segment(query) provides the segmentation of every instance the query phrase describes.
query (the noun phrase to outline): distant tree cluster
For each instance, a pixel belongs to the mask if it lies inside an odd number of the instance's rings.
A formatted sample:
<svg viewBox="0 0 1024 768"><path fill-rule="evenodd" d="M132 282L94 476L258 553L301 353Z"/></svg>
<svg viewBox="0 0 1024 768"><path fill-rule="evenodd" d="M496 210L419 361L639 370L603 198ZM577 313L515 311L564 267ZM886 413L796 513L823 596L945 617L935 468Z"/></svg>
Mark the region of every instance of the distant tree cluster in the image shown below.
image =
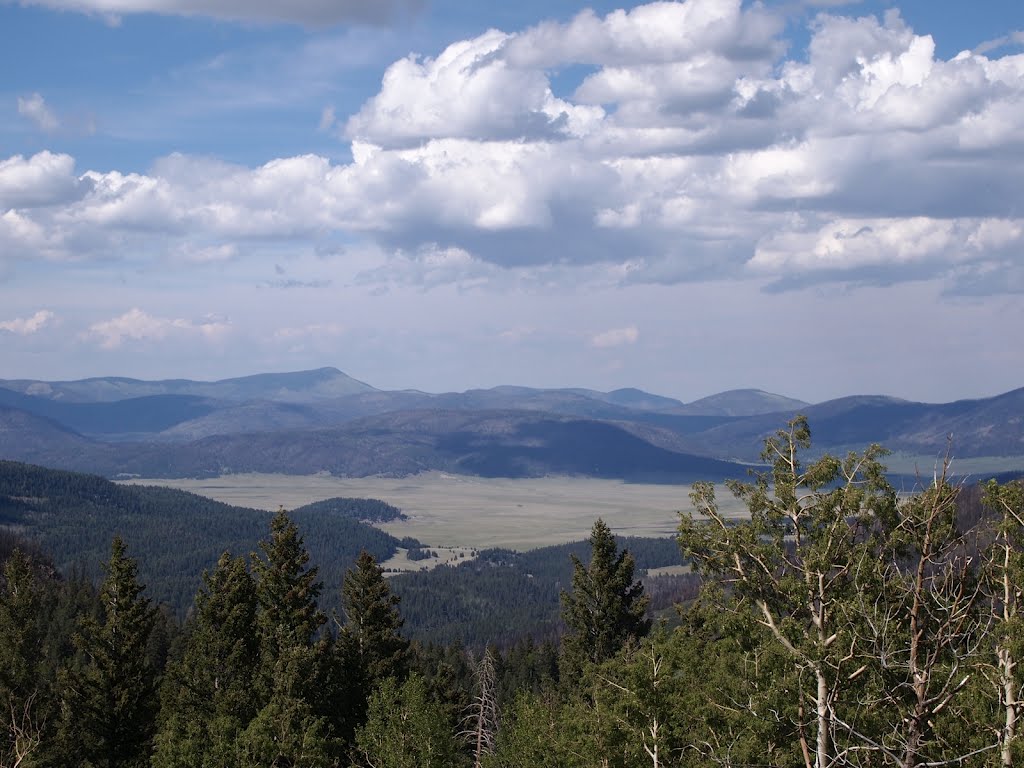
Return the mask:
<svg viewBox="0 0 1024 768"><path fill-rule="evenodd" d="M320 501L311 503L298 508L293 511L293 515L297 514L301 516L306 515L326 514L350 519L363 522L380 523L406 519L406 515L398 507L378 499L353 497L333 497Z"/></svg>

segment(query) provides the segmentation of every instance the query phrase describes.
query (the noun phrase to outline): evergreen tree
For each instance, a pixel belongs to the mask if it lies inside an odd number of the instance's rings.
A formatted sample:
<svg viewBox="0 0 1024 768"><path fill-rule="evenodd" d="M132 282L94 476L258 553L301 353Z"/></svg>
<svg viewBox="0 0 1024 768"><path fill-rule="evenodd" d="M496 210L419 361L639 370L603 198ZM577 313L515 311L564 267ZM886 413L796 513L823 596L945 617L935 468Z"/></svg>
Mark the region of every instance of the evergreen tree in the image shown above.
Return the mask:
<svg viewBox="0 0 1024 768"><path fill-rule="evenodd" d="M68 668L62 676L62 707L58 736L66 763L98 768L134 768L148 765L157 708L156 672L149 663L146 650L157 612L142 595L144 587L137 582L137 563L127 556L121 537L114 537L110 559L104 567L106 575L100 591L101 618L84 617L74 643L83 660L83 666Z"/></svg>
<svg viewBox="0 0 1024 768"><path fill-rule="evenodd" d="M385 680L371 698L367 722L359 731L357 737L357 749L361 764L372 768L455 768L466 765L466 757L462 753L441 705L430 699L426 685L420 676L413 674L401 685L393 677Z"/></svg>
<svg viewBox="0 0 1024 768"><path fill-rule="evenodd" d="M270 539L259 544L264 556L252 555L253 569L256 578L257 616L260 650L254 688L259 710L239 738L238 749L246 766L313 766L326 765L333 747L332 734L327 718L322 714L322 675L325 664L326 644L314 642L314 637L326 619L316 605L323 585L317 580L317 568L307 568L309 557L297 527L281 508L272 520Z"/></svg>
<svg viewBox="0 0 1024 768"><path fill-rule="evenodd" d="M648 600L644 595L642 583L634 581L635 559L626 551L618 551L615 538L603 520L599 519L594 524L590 537L591 561L587 567L573 554L572 594L562 592L563 616L568 631L563 642L563 663L569 679L573 679L585 666L602 662L612 657L631 639L646 636L652 623L645 616Z"/></svg>
<svg viewBox="0 0 1024 768"><path fill-rule="evenodd" d="M237 736L255 716L257 703L252 696L252 685L259 654L259 638L254 631L257 609L255 585L242 558L233 558L224 552L212 573L204 573L204 586L195 597L195 611L183 658L170 666L162 687L161 727L157 736L153 768L186 768L229 763Z"/></svg>
<svg viewBox="0 0 1024 768"><path fill-rule="evenodd" d="M371 687L389 677L403 679L408 666L409 644L400 634L403 621L398 610L400 598L393 593L373 555L362 551L353 569L348 570L342 587L346 620L342 634L351 645L362 673Z"/></svg>
<svg viewBox="0 0 1024 768"><path fill-rule="evenodd" d="M316 567L307 568L309 556L297 527L282 507L272 519L270 539L259 544L263 557L252 555L252 567L257 583L256 593L259 605L258 625L260 630L264 671L269 679L271 669L284 650L297 647L309 646L315 634L327 619L316 606L323 584L317 579L318 571Z"/></svg>
<svg viewBox="0 0 1024 768"><path fill-rule="evenodd" d="M399 633L403 622L397 608L400 599L391 593L390 586L373 556L364 550L353 567L346 572L342 589L343 607L345 622L332 649L327 688L329 692L325 710L330 717L336 734L342 741L352 744L356 728L364 723L370 696L383 680L392 677L402 681L408 673L409 644Z"/></svg>
<svg viewBox="0 0 1024 768"><path fill-rule="evenodd" d="M41 745L49 702L49 692L43 669L46 659L44 644L45 635L41 620L46 596L43 586L35 574L32 561L21 549L15 549L4 565L0 603L0 709L4 734L0 749L0 765L20 765Z"/></svg>

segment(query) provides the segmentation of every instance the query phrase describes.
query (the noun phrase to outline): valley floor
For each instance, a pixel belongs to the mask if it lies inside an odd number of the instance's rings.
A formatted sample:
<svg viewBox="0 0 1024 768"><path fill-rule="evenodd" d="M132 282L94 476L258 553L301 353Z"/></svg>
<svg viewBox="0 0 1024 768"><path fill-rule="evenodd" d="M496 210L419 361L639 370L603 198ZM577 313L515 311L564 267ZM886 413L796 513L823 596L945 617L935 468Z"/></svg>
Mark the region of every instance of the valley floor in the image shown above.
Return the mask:
<svg viewBox="0 0 1024 768"><path fill-rule="evenodd" d="M331 497L369 497L383 500L400 507L409 519L379 526L397 537L410 536L432 546L485 548L500 547L522 550L586 539L595 519L601 516L617 535L661 537L675 533L679 510L690 510L689 486L625 483L620 481L579 477L549 477L524 479L484 478L432 472L404 478L343 478L326 475L298 476L267 474L238 474L209 479L150 480L136 479L132 483L178 488L231 504L262 509L293 508ZM746 511L723 486L717 494L726 514L742 515Z"/></svg>

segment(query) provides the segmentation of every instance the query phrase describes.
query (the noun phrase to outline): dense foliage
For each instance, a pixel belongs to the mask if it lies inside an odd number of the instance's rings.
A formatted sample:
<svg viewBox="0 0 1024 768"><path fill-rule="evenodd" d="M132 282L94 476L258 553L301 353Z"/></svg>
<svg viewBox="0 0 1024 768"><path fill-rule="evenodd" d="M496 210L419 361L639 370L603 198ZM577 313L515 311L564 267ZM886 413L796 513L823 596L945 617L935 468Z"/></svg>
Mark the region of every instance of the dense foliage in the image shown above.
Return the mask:
<svg viewBox="0 0 1024 768"><path fill-rule="evenodd" d="M391 579L392 586L402 600L402 611L410 636L425 642L446 643L456 642L478 648L490 643L508 647L521 640L557 639L560 633L560 594L572 584L574 571L573 558L589 559L590 545L586 540L519 553L505 549L481 550L476 558L451 567L439 567L432 570L398 575ZM638 572L680 563L679 548L674 538L621 537L620 541L633 557ZM651 601L654 609L662 609L681 599L695 597L698 586L698 577L685 575L645 579L645 587L659 599Z"/></svg>
<svg viewBox="0 0 1024 768"><path fill-rule="evenodd" d="M117 536L107 553L98 590L72 571L62 574L32 545L9 531L0 541L5 558L0 598L0 764L27 766L288 766L369 768L476 767L790 766L831 767L1015 766L1024 758L1018 724L1024 712L1021 608L1024 591L1024 484L1016 481L963 490L941 472L911 494L899 495L887 484L877 446L844 458L821 456L805 463L811 431L799 418L766 442L767 473L730 488L748 507L748 518L727 518L719 513L712 486L696 484L693 496L702 517L682 517L678 543L704 585L700 597L681 607L675 623L651 622L645 585L635 577L642 563L663 565L659 541L644 555L627 550L598 519L589 541L561 549L564 564L553 566L550 553L520 555L493 550L469 564L436 570L439 588L463 591L454 602L467 622L472 600L483 599L482 610L517 617L532 597L553 591L562 608L547 642L498 635L507 625L495 621L494 646L409 642L403 637L408 597L426 600L425 581L388 581L371 552L332 567L345 572L336 598L324 593L325 561L313 556L307 529L282 510L263 521L260 539L237 556L224 552L203 575L189 619L180 630L143 587L146 564ZM37 517L50 497L34 496L36 479L7 492L5 509L43 542ZM70 475L56 483L97 494L75 508L118 509L120 487ZM516 582L486 579L528 568ZM399 594L403 582L421 588Z"/></svg>
<svg viewBox="0 0 1024 768"><path fill-rule="evenodd" d="M15 526L47 552L62 571L77 567L94 574L95 565L105 559L112 538L120 535L140 560L140 576L153 600L168 604L181 617L187 611L200 584L200 573L212 567L225 550L241 554L253 551L265 530L272 513L228 505L194 494L166 488L116 484L96 476L47 469L0 460L0 524ZM295 511L290 517L303 528L307 548L321 566L326 598L337 600L346 568L365 549L380 561L392 556L399 545L397 540L380 530L358 521L365 516L378 519L400 512L395 508L377 500L332 499Z"/></svg>

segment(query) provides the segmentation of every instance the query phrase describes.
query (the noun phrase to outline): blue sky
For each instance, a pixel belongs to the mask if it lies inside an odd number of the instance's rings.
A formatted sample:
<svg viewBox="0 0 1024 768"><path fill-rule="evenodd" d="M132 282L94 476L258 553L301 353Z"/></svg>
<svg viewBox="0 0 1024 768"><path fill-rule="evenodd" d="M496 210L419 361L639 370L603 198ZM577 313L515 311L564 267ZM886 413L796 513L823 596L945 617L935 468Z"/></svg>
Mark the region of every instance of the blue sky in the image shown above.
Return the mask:
<svg viewBox="0 0 1024 768"><path fill-rule="evenodd" d="M438 391L510 383L540 386L639 387L688 400L728 388L755 386L810 400L872 391L931 401L983 396L1024 385L1019 335L1024 323L1024 3L887 2L691 0L675 4L485 3L462 0L46 0L0 2L0 296L0 378L64 379L100 375L208 378L333 365L377 386Z"/></svg>

